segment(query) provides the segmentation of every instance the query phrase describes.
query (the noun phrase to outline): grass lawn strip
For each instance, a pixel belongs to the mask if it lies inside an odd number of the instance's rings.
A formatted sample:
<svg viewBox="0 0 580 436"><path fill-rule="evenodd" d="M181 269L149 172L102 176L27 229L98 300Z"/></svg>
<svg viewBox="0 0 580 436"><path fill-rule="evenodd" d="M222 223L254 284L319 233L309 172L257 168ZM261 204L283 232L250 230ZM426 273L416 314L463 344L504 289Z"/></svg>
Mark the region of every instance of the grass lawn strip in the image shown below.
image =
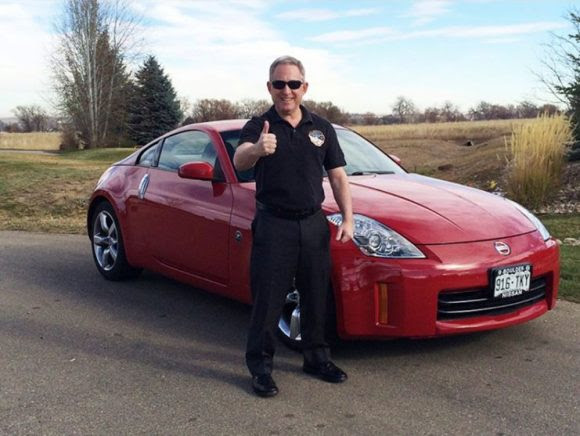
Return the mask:
<svg viewBox="0 0 580 436"><path fill-rule="evenodd" d="M559 297L571 301L580 303L580 247L576 246L561 246L561 265L560 282Z"/></svg>
<svg viewBox="0 0 580 436"><path fill-rule="evenodd" d="M69 152L56 155L43 155L0 152L0 230L16 230L57 233L85 234L87 201L103 171L112 163L129 155L134 149L124 149L103 149ZM561 245L561 274L560 297L580 303L580 246ZM566 238L580 239L580 214L547 214L538 216L554 236L562 241Z"/></svg>
<svg viewBox="0 0 580 436"><path fill-rule="evenodd" d="M5 153L0 152L0 193L2 200L0 204L0 229L9 230L20 230L62 233L84 233L85 227L87 201L100 175L111 163L128 155L132 150L128 149L112 150L97 150L105 153L77 152L52 156L27 154Z"/></svg>

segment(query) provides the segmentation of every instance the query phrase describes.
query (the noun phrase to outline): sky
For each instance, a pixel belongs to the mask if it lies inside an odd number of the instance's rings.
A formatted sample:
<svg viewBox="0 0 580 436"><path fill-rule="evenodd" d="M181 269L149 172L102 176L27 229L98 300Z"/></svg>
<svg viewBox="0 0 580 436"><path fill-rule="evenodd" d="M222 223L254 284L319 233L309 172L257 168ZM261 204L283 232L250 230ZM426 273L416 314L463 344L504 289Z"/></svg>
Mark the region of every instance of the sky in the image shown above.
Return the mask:
<svg viewBox="0 0 580 436"><path fill-rule="evenodd" d="M318 101L331 101L345 111L356 113L373 112L381 115L391 113L393 103L398 96L410 98L420 110L450 101L464 111L484 100L492 103L507 104L529 100L539 104L554 101L538 79L551 33L564 34L571 28L565 18L567 11L578 4L572 1L548 0L365 0L358 1L254 0L166 0L162 1L128 0L133 11L140 17L140 56L131 59L130 69L135 72L147 54L155 55L180 97L192 102L204 98L224 98L233 101L268 98L266 87L269 64L280 55L292 55L304 61L309 88L306 98ZM15 106L37 104L53 112L49 60L57 45L54 23L62 13L64 0L0 0L0 117L12 117Z"/></svg>

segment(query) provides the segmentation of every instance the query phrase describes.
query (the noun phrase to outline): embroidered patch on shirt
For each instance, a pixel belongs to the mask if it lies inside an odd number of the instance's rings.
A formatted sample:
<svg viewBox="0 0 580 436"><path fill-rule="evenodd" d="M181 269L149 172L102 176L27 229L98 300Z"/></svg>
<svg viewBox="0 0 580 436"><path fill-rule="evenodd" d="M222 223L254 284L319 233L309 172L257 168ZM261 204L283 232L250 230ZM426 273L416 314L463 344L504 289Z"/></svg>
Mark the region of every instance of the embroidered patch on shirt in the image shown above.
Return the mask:
<svg viewBox="0 0 580 436"><path fill-rule="evenodd" d="M325 137L323 133L319 130L311 130L308 135L310 140L314 145L319 147L323 145L325 141Z"/></svg>

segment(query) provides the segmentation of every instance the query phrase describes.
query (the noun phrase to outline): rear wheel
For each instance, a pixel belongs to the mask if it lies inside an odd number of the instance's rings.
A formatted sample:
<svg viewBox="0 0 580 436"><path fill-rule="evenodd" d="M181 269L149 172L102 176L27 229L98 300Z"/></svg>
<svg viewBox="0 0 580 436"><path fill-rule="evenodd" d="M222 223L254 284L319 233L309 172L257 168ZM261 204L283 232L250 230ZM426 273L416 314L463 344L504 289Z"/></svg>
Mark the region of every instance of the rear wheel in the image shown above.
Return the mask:
<svg viewBox="0 0 580 436"><path fill-rule="evenodd" d="M98 270L106 279L117 281L136 277L142 270L132 267L128 262L126 257L123 239L120 226L113 208L109 202L102 202L95 209L92 214L91 221L91 230L90 237L92 244L92 251L94 260Z"/></svg>

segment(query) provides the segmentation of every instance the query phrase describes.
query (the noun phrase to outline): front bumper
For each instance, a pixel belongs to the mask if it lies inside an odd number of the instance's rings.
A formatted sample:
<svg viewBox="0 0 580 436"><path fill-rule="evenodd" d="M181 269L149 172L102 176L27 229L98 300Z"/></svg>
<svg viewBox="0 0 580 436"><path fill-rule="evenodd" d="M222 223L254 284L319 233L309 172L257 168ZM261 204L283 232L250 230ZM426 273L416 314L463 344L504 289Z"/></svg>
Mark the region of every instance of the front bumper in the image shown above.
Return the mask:
<svg viewBox="0 0 580 436"><path fill-rule="evenodd" d="M494 241L486 241L441 245L424 245L419 248L427 255L427 259L382 259L365 256L351 243L334 245L332 250L333 264L333 282L335 293L338 333L343 338L364 338L431 337L495 329L522 323L537 317L554 307L558 290L559 272L559 247L554 240L543 241L538 232L503 239L511 248L511 255L500 256L494 248ZM533 273L532 279L539 279L543 287L541 295L532 301L499 310L484 311L472 315L453 316L438 314L439 293L479 291L485 295L490 288L490 268L515 264L532 263Z"/></svg>

